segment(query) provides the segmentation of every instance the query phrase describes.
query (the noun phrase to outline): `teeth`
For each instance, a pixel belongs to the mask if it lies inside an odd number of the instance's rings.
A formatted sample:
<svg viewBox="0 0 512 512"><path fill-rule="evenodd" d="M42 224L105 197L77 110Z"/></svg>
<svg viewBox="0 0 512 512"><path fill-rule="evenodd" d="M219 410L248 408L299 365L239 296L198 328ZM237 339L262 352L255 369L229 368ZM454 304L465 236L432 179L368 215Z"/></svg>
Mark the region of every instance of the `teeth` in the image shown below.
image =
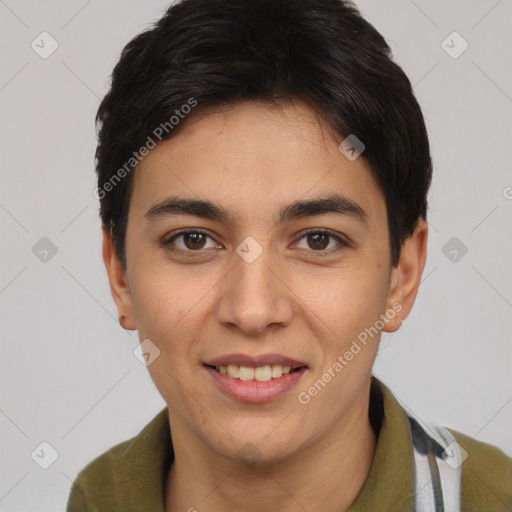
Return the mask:
<svg viewBox="0 0 512 512"><path fill-rule="evenodd" d="M272 370L270 365L265 365L267 366L256 368L254 374L256 380L259 381L268 381L272 379Z"/></svg>
<svg viewBox="0 0 512 512"><path fill-rule="evenodd" d="M272 366L272 378L278 378L282 376L283 372L283 367L278 365L274 365L276 366Z"/></svg>
<svg viewBox="0 0 512 512"><path fill-rule="evenodd" d="M237 365L231 364L227 366L227 373L229 377L235 378L239 378L240 367Z"/></svg>
<svg viewBox="0 0 512 512"><path fill-rule="evenodd" d="M235 365L234 363L227 366L215 366L216 370L225 375L227 374L229 377L238 379L244 381L250 381L255 380L263 382L278 378L282 376L290 373L292 368L290 366L272 365L267 365L255 368Z"/></svg>
<svg viewBox="0 0 512 512"><path fill-rule="evenodd" d="M243 381L247 381L254 380L255 374L255 369L253 368L248 367L240 366L239 377L239 379Z"/></svg>

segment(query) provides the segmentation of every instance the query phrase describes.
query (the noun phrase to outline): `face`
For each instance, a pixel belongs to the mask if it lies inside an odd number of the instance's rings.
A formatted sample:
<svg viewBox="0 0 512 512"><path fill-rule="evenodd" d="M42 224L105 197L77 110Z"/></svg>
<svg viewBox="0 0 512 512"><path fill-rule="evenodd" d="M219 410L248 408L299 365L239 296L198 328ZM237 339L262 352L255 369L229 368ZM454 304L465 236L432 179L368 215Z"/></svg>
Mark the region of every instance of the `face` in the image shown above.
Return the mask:
<svg viewBox="0 0 512 512"><path fill-rule="evenodd" d="M424 261L424 237L411 237L411 248L404 247L400 266L392 270L385 200L362 156L350 161L338 148L342 139L332 134L307 105L292 102L279 109L251 101L222 112L211 113L191 122L176 136L157 145L139 164L134 180L126 234L127 273L121 271L110 241L105 235L104 256L119 313L125 316L125 328L138 330L140 339L158 355L148 366L153 381L169 407L172 432L188 432L208 450L235 459L251 443L261 459L280 460L324 439L341 422L349 424L367 413L370 374L382 330L395 331L412 306Z"/></svg>

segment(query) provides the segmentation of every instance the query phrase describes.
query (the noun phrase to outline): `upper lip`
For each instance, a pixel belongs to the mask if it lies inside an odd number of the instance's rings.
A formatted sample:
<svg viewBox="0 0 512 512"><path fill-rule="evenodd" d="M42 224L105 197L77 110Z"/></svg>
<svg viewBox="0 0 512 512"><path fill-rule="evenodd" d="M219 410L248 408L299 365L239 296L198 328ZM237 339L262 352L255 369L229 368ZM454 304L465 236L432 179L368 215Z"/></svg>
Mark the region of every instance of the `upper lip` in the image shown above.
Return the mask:
<svg viewBox="0 0 512 512"><path fill-rule="evenodd" d="M251 356L243 354L236 353L217 357L204 362L204 364L212 366L227 366L230 364L254 368L269 365L274 365L289 366L292 368L307 366L306 363L297 360L280 354L272 353Z"/></svg>

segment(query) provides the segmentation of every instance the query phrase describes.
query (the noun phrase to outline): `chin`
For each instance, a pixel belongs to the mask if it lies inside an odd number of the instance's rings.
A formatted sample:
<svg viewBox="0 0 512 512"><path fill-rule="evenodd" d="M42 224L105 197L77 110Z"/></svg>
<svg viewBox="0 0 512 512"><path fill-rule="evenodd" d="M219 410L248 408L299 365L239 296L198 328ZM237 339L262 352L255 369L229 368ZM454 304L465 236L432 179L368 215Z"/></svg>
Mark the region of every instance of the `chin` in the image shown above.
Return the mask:
<svg viewBox="0 0 512 512"><path fill-rule="evenodd" d="M220 453L225 457L234 461L239 462L248 467L265 467L284 460L296 453L298 446L293 446L281 436L277 439L271 439L271 436L265 434L256 438L242 434L239 436L233 434L233 438L226 439L226 444L221 447L217 447L216 451Z"/></svg>

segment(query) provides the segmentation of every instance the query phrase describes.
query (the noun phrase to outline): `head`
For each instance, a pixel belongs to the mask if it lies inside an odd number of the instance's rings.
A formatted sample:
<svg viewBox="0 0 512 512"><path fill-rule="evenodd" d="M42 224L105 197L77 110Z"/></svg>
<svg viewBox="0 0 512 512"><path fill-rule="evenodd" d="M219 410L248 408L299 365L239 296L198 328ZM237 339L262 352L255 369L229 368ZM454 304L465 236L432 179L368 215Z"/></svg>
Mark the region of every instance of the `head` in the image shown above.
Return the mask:
<svg viewBox="0 0 512 512"><path fill-rule="evenodd" d="M156 24L129 42L113 72L111 88L98 110L99 142L97 150L98 196L104 236L103 254L113 295L124 329L138 329L140 340L150 339L160 354L147 366L175 421L216 453L235 458L247 443L255 444L264 460L282 458L320 440L335 425L366 414L370 375L382 331L394 332L413 307L425 261L427 195L432 173L428 139L422 114L406 75L394 61L383 37L347 2L336 0L186 0L172 6ZM295 388L266 401L236 400L217 387L211 366L234 353L249 355L277 354L300 363L303 368Z"/></svg>

